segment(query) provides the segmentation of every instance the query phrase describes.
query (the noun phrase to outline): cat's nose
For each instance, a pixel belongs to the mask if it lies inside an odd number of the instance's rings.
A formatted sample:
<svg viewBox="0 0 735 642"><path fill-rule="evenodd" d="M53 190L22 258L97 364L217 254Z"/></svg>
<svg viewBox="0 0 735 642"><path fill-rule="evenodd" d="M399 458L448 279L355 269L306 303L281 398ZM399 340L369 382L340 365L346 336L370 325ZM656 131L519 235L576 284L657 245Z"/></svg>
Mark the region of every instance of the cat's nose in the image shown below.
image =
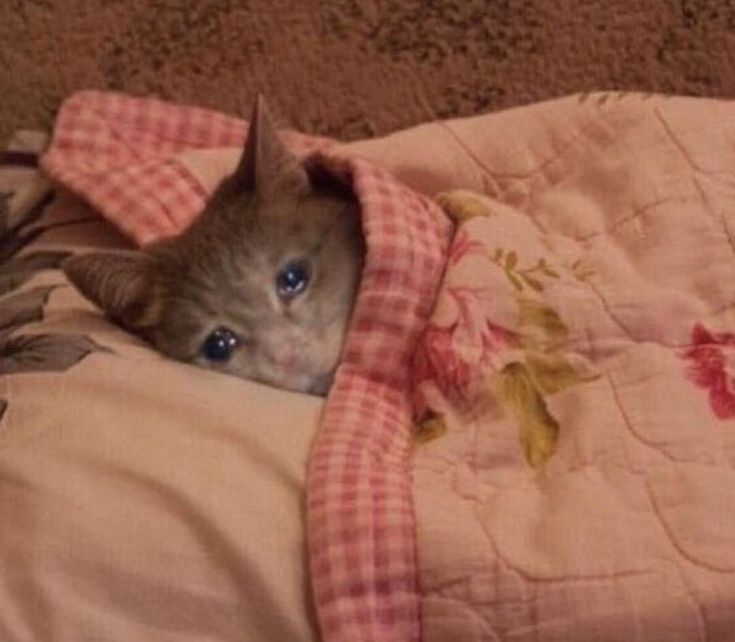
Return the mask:
<svg viewBox="0 0 735 642"><path fill-rule="evenodd" d="M288 372L292 372L298 369L300 361L296 352L287 352L279 355L274 358L274 363L279 370Z"/></svg>

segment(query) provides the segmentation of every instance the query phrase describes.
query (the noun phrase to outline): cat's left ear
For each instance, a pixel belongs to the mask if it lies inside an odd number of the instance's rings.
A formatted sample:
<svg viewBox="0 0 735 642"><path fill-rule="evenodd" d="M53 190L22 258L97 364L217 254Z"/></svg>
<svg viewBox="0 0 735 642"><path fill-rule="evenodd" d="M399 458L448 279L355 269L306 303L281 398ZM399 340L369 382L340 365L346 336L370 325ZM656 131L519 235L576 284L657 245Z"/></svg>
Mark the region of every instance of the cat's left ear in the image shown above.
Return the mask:
<svg viewBox="0 0 735 642"><path fill-rule="evenodd" d="M157 312L160 308L151 257L141 252L98 252L69 257L62 262L61 267L69 279L85 297L97 305L111 318L131 330L140 331L157 323Z"/></svg>
<svg viewBox="0 0 735 642"><path fill-rule="evenodd" d="M243 189L266 195L270 195L285 191L292 192L306 192L309 188L309 179L303 164L287 148L280 139L262 96L259 95L256 99L242 156L233 177Z"/></svg>

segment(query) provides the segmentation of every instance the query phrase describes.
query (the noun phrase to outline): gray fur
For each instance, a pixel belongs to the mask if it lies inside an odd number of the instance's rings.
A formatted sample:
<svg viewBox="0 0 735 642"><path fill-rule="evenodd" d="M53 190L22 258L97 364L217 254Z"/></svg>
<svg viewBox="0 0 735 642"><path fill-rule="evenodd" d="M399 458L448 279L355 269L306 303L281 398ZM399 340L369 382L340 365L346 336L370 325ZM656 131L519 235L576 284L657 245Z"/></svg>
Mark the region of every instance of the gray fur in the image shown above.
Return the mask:
<svg viewBox="0 0 735 642"><path fill-rule="evenodd" d="M78 289L117 322L148 340L154 347L170 357L292 390L324 394L330 385L357 290L364 254L357 203L348 189L325 177L310 173L280 142L260 98L251 121L252 125L238 169L219 186L201 216L183 234L134 253L96 253L72 257L64 262L63 269ZM286 261L306 259L311 271L310 284L300 295L288 301L280 298L275 287L276 274ZM212 363L204 357L201 347L210 331L224 325L236 333L241 344L227 363Z"/></svg>

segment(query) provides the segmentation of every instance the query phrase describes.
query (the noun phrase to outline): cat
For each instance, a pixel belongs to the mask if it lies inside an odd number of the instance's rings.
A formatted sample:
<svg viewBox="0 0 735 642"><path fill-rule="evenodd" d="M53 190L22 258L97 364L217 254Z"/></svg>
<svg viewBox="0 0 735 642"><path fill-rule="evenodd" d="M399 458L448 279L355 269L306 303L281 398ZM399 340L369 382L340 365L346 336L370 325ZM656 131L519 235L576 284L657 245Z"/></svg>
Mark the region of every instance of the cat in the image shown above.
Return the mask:
<svg viewBox="0 0 735 642"><path fill-rule="evenodd" d="M118 324L148 341L155 348L168 357L290 390L325 396L331 384L359 284L365 252L357 200L348 187L296 158L280 140L261 96L257 98L243 152L236 170L219 185L194 223L179 236L152 244L139 251L89 253L70 257L61 266L76 288Z"/></svg>

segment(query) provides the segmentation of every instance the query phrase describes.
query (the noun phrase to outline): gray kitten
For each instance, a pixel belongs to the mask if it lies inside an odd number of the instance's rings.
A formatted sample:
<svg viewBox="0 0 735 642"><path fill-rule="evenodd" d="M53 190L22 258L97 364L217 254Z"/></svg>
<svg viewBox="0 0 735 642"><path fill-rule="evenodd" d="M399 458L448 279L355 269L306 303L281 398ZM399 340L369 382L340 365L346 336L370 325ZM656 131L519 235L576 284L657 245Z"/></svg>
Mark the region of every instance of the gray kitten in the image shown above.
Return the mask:
<svg viewBox="0 0 735 642"><path fill-rule="evenodd" d="M70 257L61 266L78 289L115 321L149 341L157 350L173 358L286 389L326 395L339 359L345 331L357 291L364 255L357 200L346 186L297 160L281 143L260 97L255 107L244 151L236 171L219 185L199 218L180 236L151 245L138 252L102 252Z"/></svg>

